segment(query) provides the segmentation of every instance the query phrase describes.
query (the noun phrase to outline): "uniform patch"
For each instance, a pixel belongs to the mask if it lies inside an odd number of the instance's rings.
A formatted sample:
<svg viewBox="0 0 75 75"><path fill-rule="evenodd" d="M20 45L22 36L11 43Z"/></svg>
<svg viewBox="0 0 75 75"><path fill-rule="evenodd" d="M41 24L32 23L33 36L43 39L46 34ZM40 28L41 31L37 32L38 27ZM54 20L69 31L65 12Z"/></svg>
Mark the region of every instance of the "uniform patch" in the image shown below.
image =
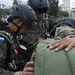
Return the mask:
<svg viewBox="0 0 75 75"><path fill-rule="evenodd" d="M0 42L4 42L5 41L4 37L0 36Z"/></svg>

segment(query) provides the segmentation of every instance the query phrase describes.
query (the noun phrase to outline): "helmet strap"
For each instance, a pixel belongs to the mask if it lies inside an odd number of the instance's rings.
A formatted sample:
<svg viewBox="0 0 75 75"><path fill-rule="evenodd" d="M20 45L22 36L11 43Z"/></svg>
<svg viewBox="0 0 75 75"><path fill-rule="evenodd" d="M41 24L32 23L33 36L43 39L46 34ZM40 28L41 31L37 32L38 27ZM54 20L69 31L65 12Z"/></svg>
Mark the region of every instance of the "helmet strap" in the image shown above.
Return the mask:
<svg viewBox="0 0 75 75"><path fill-rule="evenodd" d="M19 27L16 23L12 21L13 25L14 24L18 29Z"/></svg>
<svg viewBox="0 0 75 75"><path fill-rule="evenodd" d="M19 34L18 33L23 26L24 24L22 22L21 27L20 25L15 33L15 34Z"/></svg>
<svg viewBox="0 0 75 75"><path fill-rule="evenodd" d="M21 26L19 26L14 22L12 20L13 25L14 25L18 28L16 32L14 33L17 34L18 34L19 30L21 29L24 24L22 22Z"/></svg>

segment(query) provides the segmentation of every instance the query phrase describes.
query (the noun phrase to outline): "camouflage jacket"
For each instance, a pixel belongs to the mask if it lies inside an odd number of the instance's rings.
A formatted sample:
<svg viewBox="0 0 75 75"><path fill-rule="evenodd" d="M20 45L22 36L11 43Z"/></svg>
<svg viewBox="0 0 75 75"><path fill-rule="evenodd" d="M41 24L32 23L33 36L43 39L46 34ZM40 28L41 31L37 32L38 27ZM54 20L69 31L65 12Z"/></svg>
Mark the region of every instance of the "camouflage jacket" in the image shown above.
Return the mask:
<svg viewBox="0 0 75 75"><path fill-rule="evenodd" d="M39 21L37 24L36 31L35 31L37 36L40 37L45 38L46 40L46 35L48 27L47 29L47 25L45 19L44 21Z"/></svg>
<svg viewBox="0 0 75 75"><path fill-rule="evenodd" d="M27 51L26 49L25 53L23 52L25 51L20 48L20 52L21 51L20 53L23 55L24 54L27 59L30 60L31 57L33 52L36 48L37 45L39 41L38 37L39 38L37 35L36 35L34 30L30 30L30 31L22 35L23 36L22 39L19 40L19 41L21 45L26 47Z"/></svg>
<svg viewBox="0 0 75 75"><path fill-rule="evenodd" d="M63 26L61 26L56 28L55 37L56 39L69 38L75 37L75 28L65 25Z"/></svg>
<svg viewBox="0 0 75 75"><path fill-rule="evenodd" d="M5 30L8 31L6 33L9 37L10 43L11 41L12 47L3 36L0 36L0 75L14 75L14 73L18 71L22 71L25 65L30 59L33 52L36 47L37 43L35 43L37 40L31 42L32 39L31 38L29 43L28 40L26 43L26 40L23 40L27 38L25 37L20 38L13 34L12 31L10 33L10 29ZM25 34L26 35L21 35L23 36L27 35ZM30 36L29 34L28 37Z"/></svg>

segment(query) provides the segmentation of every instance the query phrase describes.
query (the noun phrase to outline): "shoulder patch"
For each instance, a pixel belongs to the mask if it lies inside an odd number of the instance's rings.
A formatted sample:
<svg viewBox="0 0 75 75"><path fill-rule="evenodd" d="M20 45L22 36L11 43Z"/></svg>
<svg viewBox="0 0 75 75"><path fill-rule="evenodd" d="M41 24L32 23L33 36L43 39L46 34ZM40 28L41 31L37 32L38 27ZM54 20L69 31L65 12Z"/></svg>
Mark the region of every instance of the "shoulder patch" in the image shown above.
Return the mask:
<svg viewBox="0 0 75 75"><path fill-rule="evenodd" d="M5 38L4 37L0 36L0 42L4 42L5 40Z"/></svg>

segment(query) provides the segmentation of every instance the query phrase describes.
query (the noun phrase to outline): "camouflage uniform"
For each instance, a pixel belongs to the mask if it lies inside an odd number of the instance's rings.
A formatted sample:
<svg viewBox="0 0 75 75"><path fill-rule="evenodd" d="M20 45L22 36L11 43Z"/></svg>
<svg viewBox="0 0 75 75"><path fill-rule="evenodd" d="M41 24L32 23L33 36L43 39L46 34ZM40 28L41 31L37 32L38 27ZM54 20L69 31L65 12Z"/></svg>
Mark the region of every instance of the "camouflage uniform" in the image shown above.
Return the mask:
<svg viewBox="0 0 75 75"><path fill-rule="evenodd" d="M41 21L37 23L37 25L36 34L40 37L46 38L45 37L45 26L43 22Z"/></svg>
<svg viewBox="0 0 75 75"><path fill-rule="evenodd" d="M34 31L35 30L31 30L27 32L28 33L23 34L23 38L20 40L19 41L21 45L25 46L27 50L25 52L25 58L29 58L27 59L30 60L32 54L36 47L38 43L38 35L37 37ZM21 50L22 55L24 51L25 50ZM23 52L22 53L22 51L23 51Z"/></svg>
<svg viewBox="0 0 75 75"><path fill-rule="evenodd" d="M45 23L41 21L39 22L38 22L36 27L34 28L36 29L31 30L28 32L24 34L23 35L23 40L22 38L23 42L25 42L29 47L30 45L33 46L37 45L38 42L40 37L45 38L46 29L45 24Z"/></svg>
<svg viewBox="0 0 75 75"><path fill-rule="evenodd" d="M68 18L61 20L61 22L57 24L56 25L54 28L56 30L55 33L55 38L61 39L64 38L75 37L75 19L71 18Z"/></svg>
<svg viewBox="0 0 75 75"><path fill-rule="evenodd" d="M39 37L46 39L47 38L46 34L48 31L47 32L48 28L48 22L46 19L39 21L37 24L35 32L37 33L35 33L38 38L41 38Z"/></svg>
<svg viewBox="0 0 75 75"><path fill-rule="evenodd" d="M28 44L24 42L27 42L22 39L18 39L17 36L12 33L12 30L10 33L10 29L7 28L6 30L7 32L6 31L7 36L9 36L10 41L12 45L12 46L6 41L7 40L3 38L5 37L0 36L0 75L14 75L16 71L22 71L26 63L30 60L32 53L35 48L35 47L32 46L32 41L31 44L27 45L25 44ZM19 46L26 47L27 50L24 50Z"/></svg>
<svg viewBox="0 0 75 75"><path fill-rule="evenodd" d="M22 45L26 45L26 48L29 50L27 50L25 55L27 55L26 58L27 56L30 60L30 57L32 61L34 58L35 50L37 46L37 45L39 42L39 38L43 38L46 39L46 27L47 29L46 24L44 19L44 21L40 21L38 22L36 27L32 30L31 30L28 32L24 34L23 33L23 37L20 41L20 42Z"/></svg>
<svg viewBox="0 0 75 75"><path fill-rule="evenodd" d="M57 37L61 39L61 38L70 37L75 37L75 29L73 27L67 26L66 25L64 26L58 27L56 28L55 37Z"/></svg>

